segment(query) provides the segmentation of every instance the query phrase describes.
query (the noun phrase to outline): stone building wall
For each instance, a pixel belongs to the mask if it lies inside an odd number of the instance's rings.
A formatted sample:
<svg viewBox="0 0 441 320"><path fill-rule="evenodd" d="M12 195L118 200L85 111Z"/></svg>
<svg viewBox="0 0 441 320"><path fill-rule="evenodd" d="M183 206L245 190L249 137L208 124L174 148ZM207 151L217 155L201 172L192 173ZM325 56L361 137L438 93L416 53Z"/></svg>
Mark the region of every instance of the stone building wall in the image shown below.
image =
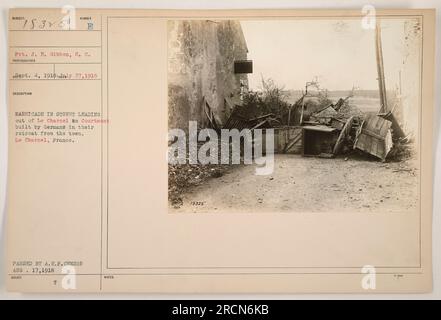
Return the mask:
<svg viewBox="0 0 441 320"><path fill-rule="evenodd" d="M239 21L217 21L206 20L182 21L177 20L168 22L168 94L169 128L179 128L186 129L190 120L198 121L199 128L209 125L203 107L204 96L219 122L224 123L230 113L230 106L240 103L241 84L247 86L247 74L234 74L234 61L247 59L247 47Z"/></svg>

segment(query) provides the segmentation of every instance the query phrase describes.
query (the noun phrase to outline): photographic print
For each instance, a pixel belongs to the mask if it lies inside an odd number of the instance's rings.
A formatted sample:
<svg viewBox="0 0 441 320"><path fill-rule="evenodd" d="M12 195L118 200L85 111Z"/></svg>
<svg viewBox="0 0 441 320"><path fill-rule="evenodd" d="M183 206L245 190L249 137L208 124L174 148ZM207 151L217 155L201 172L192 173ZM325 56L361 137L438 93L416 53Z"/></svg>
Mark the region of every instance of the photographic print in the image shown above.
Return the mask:
<svg viewBox="0 0 441 320"><path fill-rule="evenodd" d="M421 93L422 26L420 17L385 17L368 20L348 18L253 20L172 20L168 22L168 105L169 151L168 158L169 212L281 212L363 212L406 213L419 211L419 152Z"/></svg>

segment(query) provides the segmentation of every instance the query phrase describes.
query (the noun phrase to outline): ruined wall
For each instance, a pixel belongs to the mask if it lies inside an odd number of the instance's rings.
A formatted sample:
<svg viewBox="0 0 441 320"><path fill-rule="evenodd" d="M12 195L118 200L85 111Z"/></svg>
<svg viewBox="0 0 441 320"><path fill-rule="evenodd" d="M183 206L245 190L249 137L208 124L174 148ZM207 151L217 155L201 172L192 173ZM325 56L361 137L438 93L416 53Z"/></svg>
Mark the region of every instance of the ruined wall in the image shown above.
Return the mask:
<svg viewBox="0 0 441 320"><path fill-rule="evenodd" d="M203 107L203 96L220 122L224 123L230 113L230 105L240 103L241 79L243 84L247 85L247 76L243 74L234 74L234 61L247 59L247 48L239 21L214 21L203 20L199 21L168 21L168 94L169 128L187 128L189 120L196 120L201 127L207 126L208 122ZM225 97L230 103L224 103Z"/></svg>

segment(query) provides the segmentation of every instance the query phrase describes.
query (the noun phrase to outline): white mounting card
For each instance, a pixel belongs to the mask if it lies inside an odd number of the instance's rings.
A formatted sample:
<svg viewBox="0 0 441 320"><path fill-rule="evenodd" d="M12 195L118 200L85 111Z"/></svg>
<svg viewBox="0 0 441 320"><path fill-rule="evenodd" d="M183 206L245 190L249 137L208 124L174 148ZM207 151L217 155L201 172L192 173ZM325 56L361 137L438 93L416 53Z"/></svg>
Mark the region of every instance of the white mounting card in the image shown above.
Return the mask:
<svg viewBox="0 0 441 320"><path fill-rule="evenodd" d="M355 10L144 10L68 9L10 9L9 14L9 147L7 243L7 289L22 292L134 292L283 293L306 292L429 292L432 287L431 234L432 204L432 130L434 67L435 10L397 9L362 12Z"/></svg>

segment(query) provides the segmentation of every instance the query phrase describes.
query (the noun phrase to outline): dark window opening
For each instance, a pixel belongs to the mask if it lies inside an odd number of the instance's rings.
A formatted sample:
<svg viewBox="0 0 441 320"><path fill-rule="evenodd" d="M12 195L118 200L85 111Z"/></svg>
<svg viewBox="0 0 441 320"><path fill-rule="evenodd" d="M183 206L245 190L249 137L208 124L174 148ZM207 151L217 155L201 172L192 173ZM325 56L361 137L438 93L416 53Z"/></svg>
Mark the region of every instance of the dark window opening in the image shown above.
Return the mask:
<svg viewBox="0 0 441 320"><path fill-rule="evenodd" d="M252 60L238 60L234 62L234 73L237 74L245 74L252 73L253 71L253 64Z"/></svg>

